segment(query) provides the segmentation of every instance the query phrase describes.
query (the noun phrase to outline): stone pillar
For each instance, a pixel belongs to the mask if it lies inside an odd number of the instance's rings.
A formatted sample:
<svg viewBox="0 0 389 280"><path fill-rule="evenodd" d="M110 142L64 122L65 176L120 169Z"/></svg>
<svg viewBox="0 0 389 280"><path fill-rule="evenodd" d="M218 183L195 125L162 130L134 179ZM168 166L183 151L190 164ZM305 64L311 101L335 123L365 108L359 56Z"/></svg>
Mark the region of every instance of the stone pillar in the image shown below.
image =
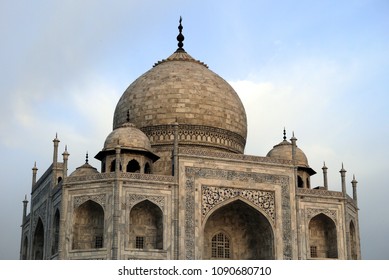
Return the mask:
<svg viewBox="0 0 389 280"><path fill-rule="evenodd" d="M173 201L174 205L173 210L173 218L174 234L173 241L174 239L173 250L173 259L178 259L179 257L179 201L179 172L178 159L179 139L179 135L178 131L179 129L179 125L177 121L173 124L174 130L174 136L173 159L173 175L175 178L175 182L173 192Z"/></svg>
<svg viewBox="0 0 389 280"><path fill-rule="evenodd" d="M113 260L117 260L119 258L118 253L118 239L119 231L118 233L119 223L119 215L120 217L119 208L119 190L120 168L120 157L121 149L119 145L115 148L116 155L115 162L115 180L113 198L113 203L114 201L113 208L113 216L112 249L112 258Z"/></svg>
<svg viewBox="0 0 389 280"><path fill-rule="evenodd" d="M353 180L351 182L353 190L353 199L357 205L357 183L358 183L355 178L355 175L353 175Z"/></svg>
<svg viewBox="0 0 389 280"><path fill-rule="evenodd" d="M57 137L57 133L56 136L54 140L53 141L54 145L53 154L52 174L52 187L54 187L57 183L57 174L58 156L58 145L60 141L59 140Z"/></svg>
<svg viewBox="0 0 389 280"><path fill-rule="evenodd" d="M24 225L26 219L27 211L28 200L27 199L27 195L25 195L25 199L23 201L23 218L22 220Z"/></svg>
<svg viewBox="0 0 389 280"><path fill-rule="evenodd" d="M296 154L296 150L297 144L296 146L297 139L294 135L294 133L293 131L293 135L291 139L290 138L292 145L292 160L294 161L294 165L296 164L295 160Z"/></svg>
<svg viewBox="0 0 389 280"><path fill-rule="evenodd" d="M62 153L63 157L63 178L64 180L67 176L68 166L68 158L70 154L69 154L67 150L67 146L65 146L65 150L63 154Z"/></svg>
<svg viewBox="0 0 389 280"><path fill-rule="evenodd" d="M32 169L33 173L32 178L32 189L36 183L36 179L37 173L38 168L36 167L36 163L35 161L34 166Z"/></svg>
<svg viewBox="0 0 389 280"><path fill-rule="evenodd" d="M57 137L57 133L56 136L54 140L53 141L54 145L53 156L53 166L55 166L56 167L58 159L58 145L60 141Z"/></svg>
<svg viewBox="0 0 389 280"><path fill-rule="evenodd" d="M322 168L323 172L323 179L324 187L327 191L328 189L328 185L327 172L328 168L326 166L324 161L324 164Z"/></svg>
<svg viewBox="0 0 389 280"><path fill-rule="evenodd" d="M346 182L345 178L346 174L346 169L345 171L344 167L342 162L342 167L340 171L339 171L341 174L341 178L342 192L344 197L346 197L347 192L346 191Z"/></svg>

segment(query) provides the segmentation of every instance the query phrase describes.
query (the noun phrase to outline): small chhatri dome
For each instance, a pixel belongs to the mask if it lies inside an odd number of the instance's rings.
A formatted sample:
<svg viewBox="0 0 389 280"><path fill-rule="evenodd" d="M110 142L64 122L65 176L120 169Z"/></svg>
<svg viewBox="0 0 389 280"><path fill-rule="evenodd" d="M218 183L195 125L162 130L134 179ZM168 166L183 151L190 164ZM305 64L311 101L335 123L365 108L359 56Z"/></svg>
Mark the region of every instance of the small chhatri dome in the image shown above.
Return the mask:
<svg viewBox="0 0 389 280"><path fill-rule="evenodd" d="M132 124L127 122L122 125L111 132L106 139L104 144L103 151L111 150L115 150L118 145L122 148L132 149L133 150L137 150L150 151L151 147L150 142L148 138L142 131L138 129Z"/></svg>
<svg viewBox="0 0 389 280"><path fill-rule="evenodd" d="M89 162L88 157L88 153L87 151L86 156L85 163L81 166L77 168L76 169L75 171L70 174L70 177L75 176L80 176L91 175L99 173L96 168L95 168L88 163Z"/></svg>
<svg viewBox="0 0 389 280"><path fill-rule="evenodd" d="M273 147L273 149L268 152L267 157L268 157L287 160L292 160L292 143L286 140L286 133L284 128L284 132L283 141ZM308 161L306 156L304 152L299 148L296 145L296 152L295 157L298 166L305 167L309 167Z"/></svg>
<svg viewBox="0 0 389 280"><path fill-rule="evenodd" d="M163 136L176 119L180 126L180 145L191 145L197 147L217 149L237 153L243 153L246 141L247 131L247 123L245 110L239 97L233 88L222 78L209 69L205 64L191 57L183 48L182 26L180 21L178 40L178 49L168 58L158 62L148 71L134 81L123 94L116 106L113 121L113 128L116 129L127 122L127 112L130 111L130 122L148 135L152 146L172 145L173 138Z"/></svg>

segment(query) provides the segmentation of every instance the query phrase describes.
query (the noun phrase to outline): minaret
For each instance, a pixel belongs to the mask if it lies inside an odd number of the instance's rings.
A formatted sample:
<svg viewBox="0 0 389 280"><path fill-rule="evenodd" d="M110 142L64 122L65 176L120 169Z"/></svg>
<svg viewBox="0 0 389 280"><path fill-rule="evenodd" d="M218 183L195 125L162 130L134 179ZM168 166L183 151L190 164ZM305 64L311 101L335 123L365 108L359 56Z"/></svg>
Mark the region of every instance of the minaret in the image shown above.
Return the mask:
<svg viewBox="0 0 389 280"><path fill-rule="evenodd" d="M346 197L346 182L345 178L346 174L346 170L345 170L342 162L342 168L339 172L341 173L341 177L342 191L344 197Z"/></svg>
<svg viewBox="0 0 389 280"><path fill-rule="evenodd" d="M65 147L65 150L62 155L63 157L63 178L64 180L67 176L68 166L68 158L70 154L68 153L67 148L67 144Z"/></svg>
<svg viewBox="0 0 389 280"><path fill-rule="evenodd" d="M324 187L327 191L328 189L328 185L327 172L328 168L326 166L324 161L324 164L322 168L323 172L323 175Z"/></svg>
<svg viewBox="0 0 389 280"><path fill-rule="evenodd" d="M36 166L36 162L34 162L34 167L32 169L33 173L32 178L32 189L36 183L37 172L38 168Z"/></svg>
<svg viewBox="0 0 389 280"><path fill-rule="evenodd" d="M358 183L355 178L355 175L353 175L353 180L351 182L353 190L353 199L357 205L357 183Z"/></svg>

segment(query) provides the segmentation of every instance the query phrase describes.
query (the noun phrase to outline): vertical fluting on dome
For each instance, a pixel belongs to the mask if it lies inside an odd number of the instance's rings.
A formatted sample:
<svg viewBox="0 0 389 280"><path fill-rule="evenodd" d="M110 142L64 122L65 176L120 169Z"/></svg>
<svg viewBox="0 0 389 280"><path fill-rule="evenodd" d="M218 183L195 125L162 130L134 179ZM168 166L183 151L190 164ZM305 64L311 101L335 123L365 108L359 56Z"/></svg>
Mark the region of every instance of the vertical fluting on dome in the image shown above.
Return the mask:
<svg viewBox="0 0 389 280"><path fill-rule="evenodd" d="M178 27L179 33L177 37L178 45L178 50L177 48L176 52L185 52L185 50L183 48L184 44L183 43L184 39L184 35L182 33L183 26L182 25L182 18L180 15L179 25Z"/></svg>

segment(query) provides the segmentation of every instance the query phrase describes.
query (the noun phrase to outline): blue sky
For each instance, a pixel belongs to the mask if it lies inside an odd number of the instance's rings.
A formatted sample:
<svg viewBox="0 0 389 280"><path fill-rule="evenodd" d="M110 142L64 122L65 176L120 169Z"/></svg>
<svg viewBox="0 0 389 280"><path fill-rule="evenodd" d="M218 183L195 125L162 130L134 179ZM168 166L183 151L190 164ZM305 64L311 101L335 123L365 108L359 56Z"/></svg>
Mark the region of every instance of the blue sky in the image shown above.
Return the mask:
<svg viewBox="0 0 389 280"><path fill-rule="evenodd" d="M205 63L234 87L244 103L248 119L248 137L245 154L264 156L276 144L282 140L282 129L286 127L289 139L294 130L300 148L306 153L311 167L319 173L312 178L312 185L322 185L321 168L324 160L328 168L329 189L340 190L340 171L342 162L347 172L348 191L350 195L352 175L359 181L358 188L362 257L366 259L389 259L389 225L387 199L389 192L386 176L389 172L388 158L389 118L388 101L389 79L389 2L384 0L324 1L99 1L8 1L0 0L0 35L2 39L0 57L0 118L1 185L0 210L0 259L18 259L22 201L31 191L31 169L36 161L41 176L52 161L52 140L58 132L61 153L68 144L70 172L83 163L87 150L91 158L102 148L105 138L112 130L113 111L119 98L131 82L151 68L154 63L169 56L177 47L176 42L178 19L182 16L185 36L184 47L189 54ZM94 166L99 167L97 160L90 160Z"/></svg>

